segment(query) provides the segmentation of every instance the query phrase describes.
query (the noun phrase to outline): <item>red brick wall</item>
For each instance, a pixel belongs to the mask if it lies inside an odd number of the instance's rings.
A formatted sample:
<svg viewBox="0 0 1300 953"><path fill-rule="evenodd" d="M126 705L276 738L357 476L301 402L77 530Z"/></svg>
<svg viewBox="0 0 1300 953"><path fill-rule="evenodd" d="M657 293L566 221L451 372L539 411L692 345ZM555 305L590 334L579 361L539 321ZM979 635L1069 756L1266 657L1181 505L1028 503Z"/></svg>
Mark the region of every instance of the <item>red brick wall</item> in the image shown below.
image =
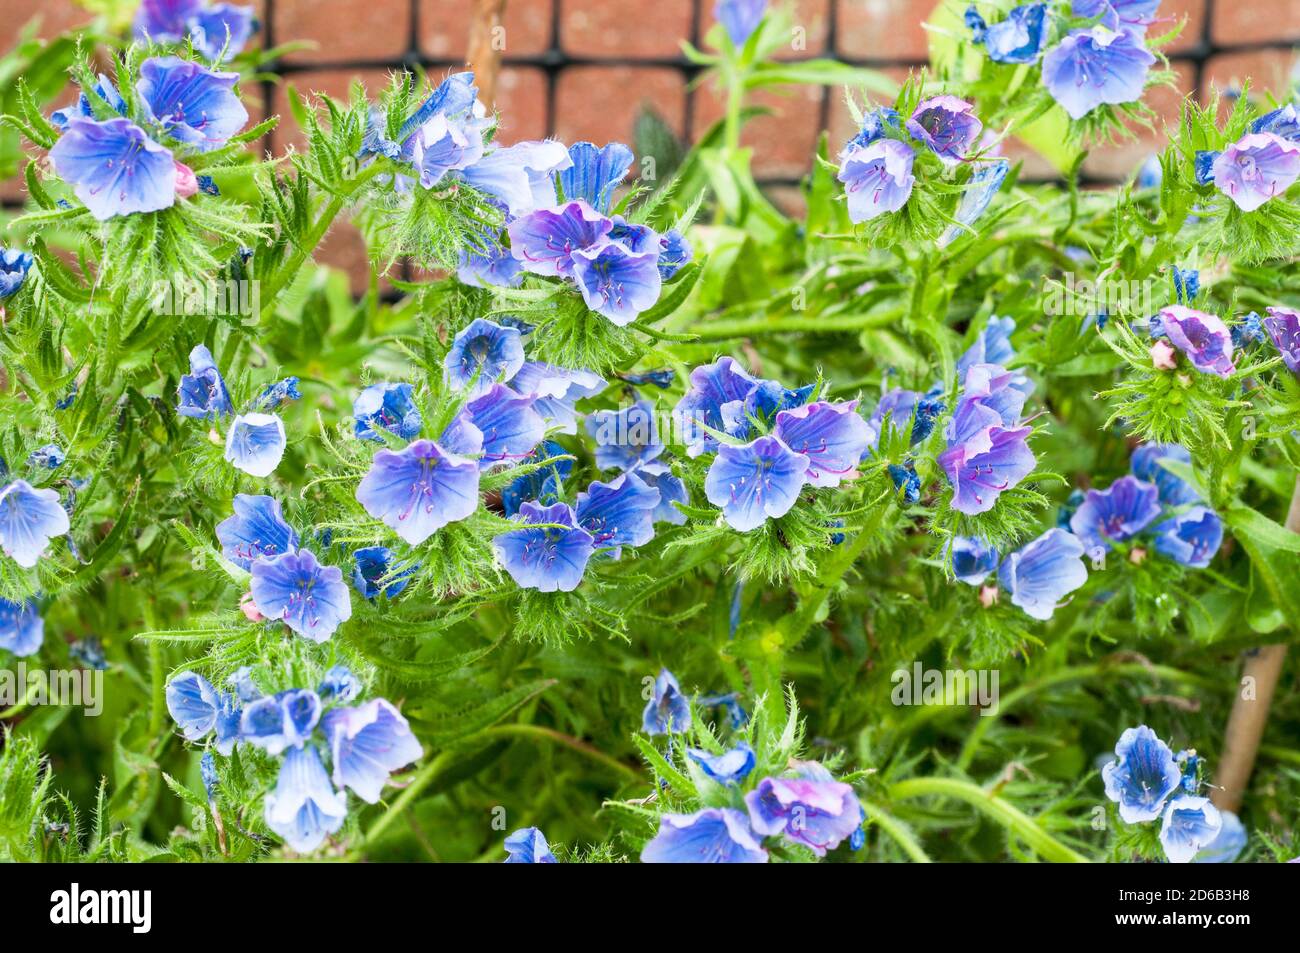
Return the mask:
<svg viewBox="0 0 1300 953"><path fill-rule="evenodd" d="M697 41L711 21L711 0L507 0L504 65L497 95L506 141L554 135L563 139L630 140L633 120L644 104L651 105L682 138L693 138L721 115L721 103L709 85L688 89L690 73L677 45L682 37ZM264 42L313 41L315 48L285 56L282 69L286 80L301 88L341 95L354 75L377 85L400 63L421 63L437 75L464 59L474 0L251 0L261 13ZM1300 0L1164 0L1162 15L1188 19L1184 33L1170 50L1179 91L1159 90L1151 103L1164 120L1172 119L1180 93L1237 83L1249 76L1256 87L1284 87L1300 38ZM937 0L794 0L797 22L806 32L806 49L790 56L834 56L900 76L926 58L926 33L920 26ZM758 95L757 101L773 112L748 126L745 143L756 146L755 170L784 204L797 204L796 181L807 169L819 130L829 126L835 141L849 136L849 119L836 91L800 89ZM6 15L0 19L0 48L8 49L21 24L40 12L45 35L89 18L70 0L4 0ZM1086 171L1097 178L1125 177L1163 137L1158 130L1092 156ZM361 249L355 236L342 231L331 239L330 259L356 266ZM269 144L277 153L297 137L290 126L281 126ZM286 115L283 90L271 88L269 111ZM1026 176L1049 175L1051 171L1027 156ZM15 184L6 184L1 193L10 203L21 197ZM963 9L969 0L949 0Z"/></svg>

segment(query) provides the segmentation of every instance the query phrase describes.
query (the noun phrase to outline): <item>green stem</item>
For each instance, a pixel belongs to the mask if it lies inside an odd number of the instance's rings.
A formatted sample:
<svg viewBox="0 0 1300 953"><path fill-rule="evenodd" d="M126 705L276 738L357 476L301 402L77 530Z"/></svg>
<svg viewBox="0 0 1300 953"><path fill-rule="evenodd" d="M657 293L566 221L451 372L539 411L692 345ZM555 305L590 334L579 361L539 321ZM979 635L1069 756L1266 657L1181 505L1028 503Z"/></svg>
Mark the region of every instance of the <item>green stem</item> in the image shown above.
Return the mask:
<svg viewBox="0 0 1300 953"><path fill-rule="evenodd" d="M867 328L891 325L905 313L905 309L896 307L861 315L847 315L812 318L807 317L749 318L713 321L693 326L690 332L700 341L719 340L763 334L786 333L830 333L859 330Z"/></svg>
<svg viewBox="0 0 1300 953"><path fill-rule="evenodd" d="M997 823L1018 835L1044 859L1057 862L1088 863L1088 859L1048 834L1036 821L1006 801L992 795L971 782L947 778L917 778L896 783L889 788L890 799L895 801L918 797L937 796L954 798L968 803Z"/></svg>
<svg viewBox="0 0 1300 953"><path fill-rule="evenodd" d="M892 816L877 804L864 800L863 804L870 823L877 825L894 840L913 861L920 863L931 863L932 861L910 829L905 823Z"/></svg>
<svg viewBox="0 0 1300 953"><path fill-rule="evenodd" d="M366 847L376 841L382 833L448 765L452 760L452 751L443 751L424 766L385 811L368 830L352 853L352 858L356 859Z"/></svg>
<svg viewBox="0 0 1300 953"><path fill-rule="evenodd" d="M611 769L631 781L645 781L644 776L638 771L603 752L587 742L546 727L527 724L506 724L492 727L482 733L488 736L513 736L553 742L569 748Z"/></svg>

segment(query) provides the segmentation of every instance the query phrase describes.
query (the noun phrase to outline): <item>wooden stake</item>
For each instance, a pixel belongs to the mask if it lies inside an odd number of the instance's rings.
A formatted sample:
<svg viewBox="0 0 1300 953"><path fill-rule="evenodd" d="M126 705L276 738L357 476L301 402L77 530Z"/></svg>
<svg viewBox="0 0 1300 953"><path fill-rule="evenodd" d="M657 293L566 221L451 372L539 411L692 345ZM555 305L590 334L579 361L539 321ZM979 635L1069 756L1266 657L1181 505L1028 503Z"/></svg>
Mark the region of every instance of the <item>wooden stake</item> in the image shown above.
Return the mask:
<svg viewBox="0 0 1300 953"><path fill-rule="evenodd" d="M1261 646L1249 653L1242 671L1242 680L1226 727L1223 751L1210 798L1217 808L1234 812L1239 810L1252 772L1258 749L1266 726L1271 703L1287 653L1287 646L1283 644ZM1300 476L1298 476L1285 527L1294 532L1300 532ZM1253 680L1252 698L1243 697L1247 677Z"/></svg>
<svg viewBox="0 0 1300 953"><path fill-rule="evenodd" d="M467 62L474 73L479 99L490 110L494 105L495 90L500 68L504 34L503 19L507 0L476 0L474 13L469 36Z"/></svg>

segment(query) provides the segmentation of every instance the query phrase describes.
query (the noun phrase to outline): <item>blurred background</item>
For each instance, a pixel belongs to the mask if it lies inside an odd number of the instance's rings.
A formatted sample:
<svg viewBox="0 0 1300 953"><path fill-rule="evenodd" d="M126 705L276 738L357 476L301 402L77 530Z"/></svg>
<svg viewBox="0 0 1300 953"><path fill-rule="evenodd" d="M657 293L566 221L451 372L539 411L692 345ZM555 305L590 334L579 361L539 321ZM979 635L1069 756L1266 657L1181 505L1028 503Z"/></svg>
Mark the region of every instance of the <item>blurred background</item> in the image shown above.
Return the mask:
<svg viewBox="0 0 1300 953"><path fill-rule="evenodd" d="M681 53L682 38L699 46L712 20L713 0L506 0L501 73L496 94L504 142L553 136L562 140L623 141L659 157L695 139L722 115L722 102L711 86L692 83L698 71ZM390 72L405 65L440 74L464 64L476 0L255 0L262 31L253 40L267 48L300 40L311 45L278 58L267 81L245 91L254 119L278 113L284 121L264 145L276 156L298 138L287 108L285 84L342 97L354 77L374 88L385 83ZM1255 89L1286 90L1300 41L1300 0L1163 0L1159 14L1169 22L1157 34L1186 17L1185 30L1167 51L1178 77L1176 89L1154 89L1147 100L1165 121L1173 118L1182 94L1236 89L1248 77ZM793 0L802 48L787 51L790 58L828 56L901 78L927 61L927 35L923 26L937 0ZM808 169L820 131L828 129L833 145L851 136L851 121L840 90L804 87L757 94L756 102L770 111L747 125L743 144L755 146L754 171L777 205L793 212L800 208L799 181ZM39 17L37 36L50 37L93 20L93 11L123 4L109 0L6 0L0 21L0 51L11 50L28 22ZM1092 154L1083 170L1087 181L1106 182L1124 179L1164 141L1159 128ZM331 235L322 258L347 270L364 286L367 271L360 237L343 225ZM1023 180L1051 178L1049 166L1011 144L1006 153L1025 162ZM23 203L22 180L10 178L0 184L0 199L9 208ZM947 0L960 12L969 0Z"/></svg>

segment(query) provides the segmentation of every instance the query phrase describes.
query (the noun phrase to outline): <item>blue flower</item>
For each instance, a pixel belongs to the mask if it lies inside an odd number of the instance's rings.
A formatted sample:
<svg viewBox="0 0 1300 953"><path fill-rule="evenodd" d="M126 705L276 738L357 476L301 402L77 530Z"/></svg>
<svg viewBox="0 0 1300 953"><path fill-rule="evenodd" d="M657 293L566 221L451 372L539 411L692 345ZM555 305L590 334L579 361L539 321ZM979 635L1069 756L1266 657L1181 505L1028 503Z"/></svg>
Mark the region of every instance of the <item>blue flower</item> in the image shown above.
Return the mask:
<svg viewBox="0 0 1300 953"><path fill-rule="evenodd" d="M1015 318L992 316L981 329L974 342L963 354L957 363L957 371L960 379L964 379L971 366L979 364L990 364L1006 367L1016 354L1010 339L1016 328Z"/></svg>
<svg viewBox="0 0 1300 953"><path fill-rule="evenodd" d="M419 181L422 188L432 189L442 184L449 174L469 168L482 158L485 148L481 122L471 116L460 120L439 112L431 117L403 142L402 155L419 173Z"/></svg>
<svg viewBox="0 0 1300 953"><path fill-rule="evenodd" d="M1166 460L1191 466L1191 457L1189 451L1179 444L1144 443L1133 451L1131 459L1131 471L1138 479L1156 485L1160 501L1167 506L1174 507L1200 501L1200 496L1193 486L1164 467L1160 461Z"/></svg>
<svg viewBox="0 0 1300 953"><path fill-rule="evenodd" d="M32 568L45 552L51 538L67 534L70 528L69 518L55 490L35 488L19 478L0 490L0 548L22 568Z"/></svg>
<svg viewBox="0 0 1300 953"><path fill-rule="evenodd" d="M1164 812L1159 838L1167 858L1172 863L1190 863L1201 850L1213 844L1222 830L1223 822L1220 813L1207 798L1181 795L1170 800Z"/></svg>
<svg viewBox="0 0 1300 953"><path fill-rule="evenodd" d="M271 558L295 550L298 545L299 535L284 519L280 503L272 497L237 494L233 501L233 515L216 525L216 535L222 546L222 554L233 563L243 569L250 569L254 561L263 558Z"/></svg>
<svg viewBox="0 0 1300 953"><path fill-rule="evenodd" d="M200 12L203 0L142 0L134 21L134 34L137 40L160 42L177 42L185 36L188 21Z"/></svg>
<svg viewBox="0 0 1300 953"><path fill-rule="evenodd" d="M1116 32L1100 24L1091 28L1072 31L1055 47L1044 55L1042 66L1042 81L1056 102L1062 106L1072 119L1078 120L1102 104L1118 105L1140 100L1149 70L1157 59L1144 46L1140 37L1127 31Z"/></svg>
<svg viewBox="0 0 1300 953"><path fill-rule="evenodd" d="M717 783L729 786L739 785L756 767L756 758L753 749L746 742L740 742L734 747L719 754L714 754L698 749L687 749L687 756L699 766L706 776Z"/></svg>
<svg viewBox="0 0 1300 953"><path fill-rule="evenodd" d="M191 671L184 671L175 676L167 685L164 694L169 713L187 740L196 741L203 739L215 729L222 706L222 700L220 694L205 677Z"/></svg>
<svg viewBox="0 0 1300 953"><path fill-rule="evenodd" d="M887 129L896 133L901 132L900 116L894 109L886 107L878 107L869 111L863 116L859 130L845 145L841 151L839 158L843 159L859 147L865 147L885 137Z"/></svg>
<svg viewBox="0 0 1300 953"><path fill-rule="evenodd" d="M543 833L535 826L515 831L505 839L504 847L509 857L503 863L552 864L557 862Z"/></svg>
<svg viewBox="0 0 1300 953"><path fill-rule="evenodd" d="M1006 19L989 27L982 38L989 58L997 63L1020 64L1033 63L1038 59L1047 37L1047 5L1041 2L1021 5L1012 9Z"/></svg>
<svg viewBox="0 0 1300 953"><path fill-rule="evenodd" d="M1230 327L1230 338L1234 349L1244 349L1249 345L1261 343L1265 340L1266 334L1265 327L1260 315L1256 312L1252 311L1241 318L1239 322ZM1297 351L1297 357L1292 359L1300 367L1300 351Z"/></svg>
<svg viewBox="0 0 1300 953"><path fill-rule="evenodd" d="M1192 863L1233 863L1245 848L1248 840L1248 836L1244 826L1238 816L1230 811L1220 810L1221 826L1219 832L1209 844L1199 850L1192 859Z"/></svg>
<svg viewBox="0 0 1300 953"><path fill-rule="evenodd" d="M461 249L456 277L464 284L474 287L517 287L521 284L524 270L521 262L512 255L511 251L494 238L487 238L480 249L466 248Z"/></svg>
<svg viewBox="0 0 1300 953"><path fill-rule="evenodd" d="M374 699L358 707L332 709L324 718L322 726L328 742L334 767L332 779L340 789L349 788L367 803L376 804L392 773L420 758L424 752L411 732L408 722L392 704L383 699Z"/></svg>
<svg viewBox="0 0 1300 953"><path fill-rule="evenodd" d="M322 699L330 699L343 703L349 702L359 694L362 686L356 675L344 665L338 664L329 669L317 690Z"/></svg>
<svg viewBox="0 0 1300 953"><path fill-rule="evenodd" d="M1151 154L1142 164L1139 168L1136 179L1136 186L1140 189L1147 189L1158 188L1163 180L1163 168L1158 155Z"/></svg>
<svg viewBox="0 0 1300 953"><path fill-rule="evenodd" d="M1300 375L1300 311L1290 308L1278 306L1271 306L1266 309L1268 316L1261 321L1262 326L1282 357L1285 366L1294 374Z"/></svg>
<svg viewBox="0 0 1300 953"><path fill-rule="evenodd" d="M654 514L660 499L659 491L650 487L635 473L622 473L609 483L592 482L587 490L578 494L574 512L577 524L591 534L596 548L611 548L616 559L621 553L621 547L645 545L654 537Z"/></svg>
<svg viewBox="0 0 1300 953"><path fill-rule="evenodd" d="M738 48L743 47L762 22L767 8L767 0L717 0L714 7L714 18L722 24L732 44Z"/></svg>
<svg viewBox="0 0 1300 953"><path fill-rule="evenodd" d="M29 253L14 249L7 249L0 247L0 300L13 296L20 290L25 281L26 277L34 262L33 256Z"/></svg>
<svg viewBox="0 0 1300 953"><path fill-rule="evenodd" d="M987 23L979 13L976 5L972 4L964 12L963 19L966 27L971 30L972 35L971 40L973 44L978 45L983 44L988 30Z"/></svg>
<svg viewBox="0 0 1300 953"><path fill-rule="evenodd" d="M1269 200L1285 192L1300 176L1300 143L1284 139L1271 133L1248 133L1235 143L1229 145L1214 161L1212 169L1214 185L1227 195L1237 207L1246 212L1254 211Z"/></svg>
<svg viewBox="0 0 1300 953"><path fill-rule="evenodd" d="M354 588L366 598L373 601L381 592L389 598L394 598L406 588L410 576L417 570L419 566L409 566L399 571L392 563L393 553L387 547L376 546L358 549L354 553L355 563L351 577Z"/></svg>
<svg viewBox="0 0 1300 953"><path fill-rule="evenodd" d="M269 412L278 409L281 405L290 401L300 400L302 396L298 388L299 378L295 376L290 376L266 386L254 402L255 408L260 411Z"/></svg>
<svg viewBox="0 0 1300 953"><path fill-rule="evenodd" d="M632 151L624 144L615 142L598 149L593 143L584 141L572 144L567 151L573 165L557 174L557 180L566 202L581 198L594 210L605 215L609 213L614 191L626 177L634 158Z"/></svg>
<svg viewBox="0 0 1300 953"><path fill-rule="evenodd" d="M919 502L921 493L920 477L912 460L908 459L901 465L891 463L887 465L887 470L896 491L902 491L905 502L910 505L914 505Z"/></svg>
<svg viewBox="0 0 1300 953"><path fill-rule="evenodd" d="M1020 423L1024 405L1035 386L1025 375L1006 371L1001 367L993 364L975 364L966 371L963 384L962 401L974 401L997 412L1004 427L1014 427Z"/></svg>
<svg viewBox="0 0 1300 953"><path fill-rule="evenodd" d="M1070 526L1090 553L1109 550L1113 542L1122 542L1131 538L1144 529L1161 514L1158 487L1130 475L1117 479L1106 491L1088 490L1084 501L1071 519Z"/></svg>
<svg viewBox="0 0 1300 953"><path fill-rule="evenodd" d="M251 413L236 416L228 432L224 457L236 468L255 477L266 477L275 470L283 457L287 443L284 425L281 419L274 414Z"/></svg>
<svg viewBox="0 0 1300 953"><path fill-rule="evenodd" d="M323 707L317 692L305 689L292 689L252 701L242 712L239 730L240 739L264 750L272 757L292 748L300 748L307 743L321 718Z"/></svg>
<svg viewBox="0 0 1300 953"><path fill-rule="evenodd" d="M353 403L354 433L359 438L383 443L383 437L376 432L376 428L383 429L405 440L411 440L419 435L423 421L419 410L412 398L412 386L408 383L378 383L365 388Z"/></svg>
<svg viewBox="0 0 1300 953"><path fill-rule="evenodd" d="M972 586L981 586L990 573L994 572L998 567L999 555L997 549L974 537L954 537L951 542L951 562L954 575L958 580Z"/></svg>
<svg viewBox="0 0 1300 953"><path fill-rule="evenodd" d="M346 796L334 790L316 749L311 746L289 749L282 761L276 788L265 797L264 818L266 825L298 853L312 852L330 835L338 831L346 818Z"/></svg>
<svg viewBox="0 0 1300 953"><path fill-rule="evenodd" d="M959 225L952 226L941 236L937 243L940 248L946 247L964 231L971 231L970 226L983 215L1002 186L1010 170L1010 161L1003 159L997 159L977 167L963 192L954 215Z"/></svg>
<svg viewBox="0 0 1300 953"><path fill-rule="evenodd" d="M470 398L482 396L496 383L511 380L524 365L524 352L520 333L516 328L504 327L479 317L456 336L443 363L448 381L456 391L471 387Z"/></svg>
<svg viewBox="0 0 1300 953"><path fill-rule="evenodd" d="M200 759L200 773L206 796L210 802L214 801L219 781L219 776L216 768L215 757L211 751L206 751Z"/></svg>
<svg viewBox="0 0 1300 953"><path fill-rule="evenodd" d="M1026 442L1031 427L1008 427L998 410L984 405L979 398L967 396L960 401L946 432L948 448L937 458L953 489L952 508L969 516L986 512L994 506L1001 493L1016 485L1033 471L1036 461Z"/></svg>
<svg viewBox="0 0 1300 953"><path fill-rule="evenodd" d="M479 467L476 462L446 451L433 441L417 440L400 451L381 450L376 453L369 471L358 486L356 497L369 514L396 531L401 538L411 545L418 545L448 523L465 519L477 509L479 502Z"/></svg>
<svg viewBox="0 0 1300 953"><path fill-rule="evenodd" d="M661 670L655 680L651 696L643 710L642 730L649 735L673 734L687 731L692 723L692 719L689 700L682 692L675 676L666 668Z"/></svg>
<svg viewBox="0 0 1300 953"><path fill-rule="evenodd" d="M657 266L664 281L670 280L676 273L693 259L693 248L681 232L674 228L659 236L659 250Z"/></svg>
<svg viewBox="0 0 1300 953"><path fill-rule="evenodd" d="M763 836L783 835L792 842L807 847L820 857L852 837L861 826L863 818L862 808L851 786L835 780L820 764L806 763L801 765L795 777L766 778L744 797L753 830Z"/></svg>
<svg viewBox="0 0 1300 953"><path fill-rule="evenodd" d="M540 415L547 426L561 433L577 434L577 416L576 405L579 400L594 396L606 388L607 382L594 372L582 369L571 369L538 362L526 362L508 383L511 389L522 395L536 398L531 408Z"/></svg>
<svg viewBox="0 0 1300 953"><path fill-rule="evenodd" d="M806 456L809 462L805 477L807 484L816 487L833 487L856 474L857 464L872 442L873 431L857 411L857 400L841 402L818 401L788 410L781 410L776 414L773 434L793 452Z"/></svg>
<svg viewBox="0 0 1300 953"><path fill-rule="evenodd" d="M583 577L587 564L596 548L593 535L578 525L573 509L563 502L545 506L531 502L523 502L515 519L526 527L530 524L556 524L509 531L494 538L491 544L498 560L518 586L543 592L568 592L576 589Z"/></svg>
<svg viewBox="0 0 1300 953"><path fill-rule="evenodd" d="M55 444L46 444L33 451L28 457L26 462L29 467L41 467L52 470L58 468L65 462L66 456L63 450Z"/></svg>
<svg viewBox="0 0 1300 953"><path fill-rule="evenodd" d="M731 357L723 357L714 363L697 367L690 372L688 389L673 411L675 426L687 448L688 455L692 457L717 450L721 443L708 431L717 430L739 438L748 433L749 423L744 419L744 407L762 382L748 374Z"/></svg>
<svg viewBox="0 0 1300 953"><path fill-rule="evenodd" d="M776 436L763 436L744 446L722 445L706 476L705 483L706 496L709 501L722 508L724 519L734 529L745 532L760 526L769 518L778 518L786 514L797 501L810 465L809 456L791 450Z"/></svg>
<svg viewBox="0 0 1300 953"><path fill-rule="evenodd" d="M609 242L597 247L573 250L573 276L588 308L608 318L616 326L624 326L635 320L639 314L649 309L658 301L663 280L659 271L657 249L635 253L619 242Z"/></svg>
<svg viewBox="0 0 1300 953"><path fill-rule="evenodd" d="M1052 528L1020 549L1006 556L999 570L999 583L1011 595L1011 602L1033 618L1044 621L1051 618L1061 599L1087 582L1087 569L1083 561L1084 547L1077 537L1059 528Z"/></svg>
<svg viewBox="0 0 1300 953"><path fill-rule="evenodd" d="M553 175L569 167L572 161L564 144L551 140L523 142L489 151L476 163L460 173L468 184L505 204L509 216L518 218L535 209L552 207L557 203Z"/></svg>
<svg viewBox="0 0 1300 953"><path fill-rule="evenodd" d="M214 418L233 413L233 407L228 390L208 348L203 345L197 345L191 351L189 357L190 373L181 377L178 390L178 414L193 418Z"/></svg>
<svg viewBox="0 0 1300 953"><path fill-rule="evenodd" d="M1157 552L1183 565L1195 568L1206 568L1220 547L1223 536L1222 520L1214 511L1202 506L1196 506L1155 526L1156 535L1155 548Z"/></svg>
<svg viewBox="0 0 1300 953"><path fill-rule="evenodd" d="M197 51L210 61L217 61L224 53L228 56L235 56L243 50L257 25L252 7L240 4L220 3L201 10L187 21L189 34Z"/></svg>
<svg viewBox="0 0 1300 953"><path fill-rule="evenodd" d="M1167 798L1180 788L1181 776L1173 752L1148 726L1142 725L1124 730L1115 747L1116 760L1105 765L1101 773L1107 798L1118 804L1121 819L1130 824L1151 821L1161 816Z"/></svg>
<svg viewBox="0 0 1300 953"><path fill-rule="evenodd" d="M1184 304L1191 304L1199 294L1200 288L1200 280L1199 271L1195 269L1184 269L1174 266L1172 270L1172 278L1174 283L1177 300Z"/></svg>
<svg viewBox="0 0 1300 953"><path fill-rule="evenodd" d="M557 502L561 492L563 479L568 476L573 467L573 459L560 459L517 478L502 491L502 507L506 516L514 516L525 501L537 502L547 505ZM565 447L547 440L520 463L534 463L553 458L568 456Z"/></svg>
<svg viewBox="0 0 1300 953"><path fill-rule="evenodd" d="M748 715L740 703L738 692L723 693L697 696L695 700L700 707L721 708L728 713L731 726L735 729L743 728L748 720ZM732 633L738 627L739 619L733 616L733 622ZM743 587L742 583L737 583L736 595L743 593ZM737 600L733 598L733 614L738 606Z"/></svg>
<svg viewBox="0 0 1300 953"><path fill-rule="evenodd" d="M1254 133L1270 133L1284 139L1294 142L1300 142L1300 115L1298 115L1294 104L1288 103L1258 118L1251 124L1250 131Z"/></svg>
<svg viewBox="0 0 1300 953"><path fill-rule="evenodd" d="M1147 27L1153 22L1160 0L1073 0L1071 11L1073 16L1087 18L1100 17L1100 23L1113 30L1124 30L1139 36L1143 35Z"/></svg>
<svg viewBox="0 0 1300 953"><path fill-rule="evenodd" d="M862 223L880 215L898 211L908 202L916 180L912 172L916 151L909 145L895 139L882 138L864 146L853 146L843 155L837 178L845 187L849 217L853 223Z"/></svg>
<svg viewBox="0 0 1300 953"><path fill-rule="evenodd" d="M18 657L30 656L40 649L43 641L44 624L34 601L27 600L19 604L0 597L0 650L7 651Z"/></svg>
<svg viewBox="0 0 1300 953"><path fill-rule="evenodd" d="M84 91L80 91L76 104L51 113L50 120L59 130L66 130L70 119L74 118L95 119L95 114L89 98ZM127 106L120 93L112 82L103 74L99 74L94 90L95 94L120 115L124 116L127 111Z"/></svg>
<svg viewBox="0 0 1300 953"><path fill-rule="evenodd" d="M148 120L159 124L165 134L202 152L212 151L225 145L248 121L248 113L233 90L240 74L232 72L216 72L198 63L169 56L147 58L140 67L141 79L135 84Z"/></svg>
<svg viewBox="0 0 1300 953"><path fill-rule="evenodd" d="M655 464L637 471L639 477L649 486L659 492L659 501L652 515L654 523L666 522L675 525L684 525L687 520L686 516L674 503L690 504L689 493L683 480L675 475L665 465Z"/></svg>
<svg viewBox="0 0 1300 953"><path fill-rule="evenodd" d="M1198 371L1226 379L1237 371L1232 359L1231 335L1225 323L1219 317L1180 305L1171 305L1159 311L1159 327L1169 340L1185 354ZM1296 155L1300 158L1300 145Z"/></svg>
<svg viewBox="0 0 1300 953"><path fill-rule="evenodd" d="M251 590L256 608L268 619L282 620L292 630L314 642L322 642L330 638L336 629L351 616L350 597L339 568L320 564L313 553L301 549L274 557L257 559L251 567Z"/></svg>
<svg viewBox="0 0 1300 953"><path fill-rule="evenodd" d="M483 395L467 403L455 419L448 431L456 432L467 422L481 435L479 468L485 470L527 457L543 439L546 429L544 421L534 408L535 399L531 396L522 396L503 384L493 384ZM474 452L469 445L458 447L448 434L444 433L442 442L463 455Z"/></svg>
<svg viewBox="0 0 1300 953"><path fill-rule="evenodd" d="M955 165L965 159L977 143L983 128L981 121L973 113L974 105L955 96L942 95L921 101L906 124L907 131L937 155L945 165Z"/></svg>
<svg viewBox="0 0 1300 953"><path fill-rule="evenodd" d="M72 117L63 135L50 151L50 158L59 177L74 187L74 192L96 219L103 221L118 215L157 211L172 206L176 198L177 165L171 152L148 137L142 129L126 119L116 118L101 122Z"/></svg>
<svg viewBox="0 0 1300 953"><path fill-rule="evenodd" d="M657 835L644 846L639 859L644 863L767 863L768 855L743 812L732 808L706 808L691 814L663 814Z"/></svg>
<svg viewBox="0 0 1300 953"><path fill-rule="evenodd" d="M653 405L646 401L640 401L620 411L600 410L587 415L584 427L595 442L594 456L597 467L603 470L615 469L627 472L652 461L661 455L665 448L660 439Z"/></svg>

